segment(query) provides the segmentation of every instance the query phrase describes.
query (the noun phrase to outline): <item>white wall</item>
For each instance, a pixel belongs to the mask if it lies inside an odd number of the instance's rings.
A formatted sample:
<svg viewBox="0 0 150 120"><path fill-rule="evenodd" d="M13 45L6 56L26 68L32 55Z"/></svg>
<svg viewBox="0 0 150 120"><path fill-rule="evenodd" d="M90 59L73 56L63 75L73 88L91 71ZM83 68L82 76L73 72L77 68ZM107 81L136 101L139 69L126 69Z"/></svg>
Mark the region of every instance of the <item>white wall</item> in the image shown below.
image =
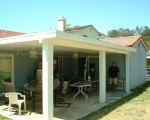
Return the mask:
<svg viewBox="0 0 150 120"><path fill-rule="evenodd" d="M131 53L130 62L130 70L129 75L130 73L130 79L129 79L130 81L129 86L130 84L129 89L131 89L145 82L146 76L146 51L142 43L140 42L136 44L134 48L138 49L137 50L137 52L133 52Z"/></svg>

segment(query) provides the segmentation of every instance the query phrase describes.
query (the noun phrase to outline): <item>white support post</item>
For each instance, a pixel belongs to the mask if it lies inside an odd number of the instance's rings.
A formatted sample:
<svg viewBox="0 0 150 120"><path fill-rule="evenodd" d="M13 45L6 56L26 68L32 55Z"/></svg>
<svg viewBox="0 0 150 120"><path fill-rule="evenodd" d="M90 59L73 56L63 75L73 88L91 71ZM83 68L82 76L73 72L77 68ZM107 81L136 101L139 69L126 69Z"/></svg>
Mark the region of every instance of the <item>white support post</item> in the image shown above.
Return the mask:
<svg viewBox="0 0 150 120"><path fill-rule="evenodd" d="M99 84L100 88L99 89L99 102L103 102L102 103L106 101L106 53L103 49L102 51L99 51L99 79L100 77Z"/></svg>
<svg viewBox="0 0 150 120"><path fill-rule="evenodd" d="M42 54L42 73L43 89L43 120L52 120L53 118L53 44L43 43Z"/></svg>
<svg viewBox="0 0 150 120"><path fill-rule="evenodd" d="M126 80L125 85L126 83L126 89L125 87L126 92L129 92L129 59L130 55L128 54L126 54Z"/></svg>

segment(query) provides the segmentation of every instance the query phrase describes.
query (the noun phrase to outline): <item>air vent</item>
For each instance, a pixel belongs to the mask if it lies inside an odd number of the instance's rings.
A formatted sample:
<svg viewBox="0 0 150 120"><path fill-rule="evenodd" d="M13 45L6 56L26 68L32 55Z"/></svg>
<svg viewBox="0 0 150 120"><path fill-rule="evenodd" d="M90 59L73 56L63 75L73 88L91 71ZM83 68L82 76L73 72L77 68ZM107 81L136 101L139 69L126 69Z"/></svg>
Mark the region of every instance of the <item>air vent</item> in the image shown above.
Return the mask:
<svg viewBox="0 0 150 120"><path fill-rule="evenodd" d="M87 35L83 34L83 37L89 37Z"/></svg>

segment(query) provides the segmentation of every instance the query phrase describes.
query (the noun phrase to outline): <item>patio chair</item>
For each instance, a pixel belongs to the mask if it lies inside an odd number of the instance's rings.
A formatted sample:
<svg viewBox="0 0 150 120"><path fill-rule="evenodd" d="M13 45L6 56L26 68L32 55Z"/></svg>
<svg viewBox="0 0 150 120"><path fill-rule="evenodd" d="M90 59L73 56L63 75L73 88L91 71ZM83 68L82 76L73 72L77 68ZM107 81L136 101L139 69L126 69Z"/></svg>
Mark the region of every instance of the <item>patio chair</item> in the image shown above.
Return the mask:
<svg viewBox="0 0 150 120"><path fill-rule="evenodd" d="M23 89L19 87L16 87L14 83L10 82L3 82L5 93L10 92L16 92L18 91L15 89L20 89L21 91L21 93L23 93Z"/></svg>
<svg viewBox="0 0 150 120"><path fill-rule="evenodd" d="M5 93L13 92L17 92L16 88L17 89L20 89L21 91L21 93L23 93L23 89L15 86L15 84L11 82L3 82L4 88ZM8 101L3 104L8 104L9 101Z"/></svg>
<svg viewBox="0 0 150 120"><path fill-rule="evenodd" d="M27 77L28 79L29 86L36 86L38 82L38 81L36 77Z"/></svg>
<svg viewBox="0 0 150 120"><path fill-rule="evenodd" d="M66 94L67 90L66 88L70 88L67 86L69 85L67 81L67 85L64 81L66 79L64 77L60 77L60 85L58 89L54 90L54 103L55 107L68 107L72 104L70 103L66 103L64 99L59 96L63 94L61 93ZM65 89L64 87L65 85Z"/></svg>
<svg viewBox="0 0 150 120"><path fill-rule="evenodd" d="M58 97L58 96L62 94L63 86L64 80L65 78L64 77L60 77L59 80L60 81L58 89L55 89L54 92L54 101L57 102L63 102L64 100L63 99Z"/></svg>
<svg viewBox="0 0 150 120"><path fill-rule="evenodd" d="M37 88L35 92L33 94L33 106L34 108L32 109L35 109L35 102L38 101L42 101L42 83L37 83Z"/></svg>
<svg viewBox="0 0 150 120"><path fill-rule="evenodd" d="M24 110L26 113L26 102L25 95L20 94L22 93L12 92L8 92L10 93L6 93L5 96L6 97L10 98L9 99L8 113L8 116L11 110L11 105L15 105L13 104L18 105L18 111L20 116L21 114L21 104L24 103ZM18 95L24 99L20 100L18 99Z"/></svg>

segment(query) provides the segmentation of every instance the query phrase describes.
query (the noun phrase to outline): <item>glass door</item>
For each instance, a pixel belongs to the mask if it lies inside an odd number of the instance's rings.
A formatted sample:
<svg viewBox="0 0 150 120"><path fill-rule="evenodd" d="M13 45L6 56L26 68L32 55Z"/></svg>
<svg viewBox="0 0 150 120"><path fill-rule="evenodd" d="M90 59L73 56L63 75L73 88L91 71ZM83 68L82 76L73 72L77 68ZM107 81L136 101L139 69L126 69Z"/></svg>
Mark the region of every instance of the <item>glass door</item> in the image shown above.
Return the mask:
<svg viewBox="0 0 150 120"><path fill-rule="evenodd" d="M4 92L4 88L2 82L3 79L7 78L11 78L11 57L6 57L0 56L0 93L3 93Z"/></svg>

